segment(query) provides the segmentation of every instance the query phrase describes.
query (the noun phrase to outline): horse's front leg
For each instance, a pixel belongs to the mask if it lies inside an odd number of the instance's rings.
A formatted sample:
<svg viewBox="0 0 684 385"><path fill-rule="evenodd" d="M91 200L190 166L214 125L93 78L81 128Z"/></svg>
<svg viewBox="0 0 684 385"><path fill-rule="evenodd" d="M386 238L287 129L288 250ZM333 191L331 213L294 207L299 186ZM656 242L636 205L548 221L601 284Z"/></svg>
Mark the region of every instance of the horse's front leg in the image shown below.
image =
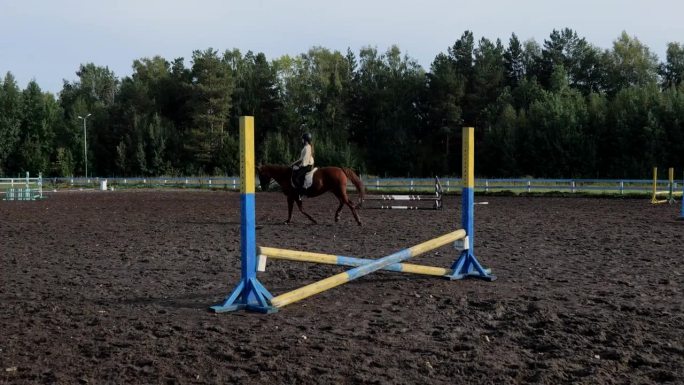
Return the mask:
<svg viewBox="0 0 684 385"><path fill-rule="evenodd" d="M296 200L297 205L301 213L303 214L311 221L315 224L317 224L317 221L311 216L303 210L302 201L300 200Z"/></svg>
<svg viewBox="0 0 684 385"><path fill-rule="evenodd" d="M288 199L288 218L285 222L285 224L290 224L292 218L293 206L294 202L294 198L289 196L288 195L287 201Z"/></svg>

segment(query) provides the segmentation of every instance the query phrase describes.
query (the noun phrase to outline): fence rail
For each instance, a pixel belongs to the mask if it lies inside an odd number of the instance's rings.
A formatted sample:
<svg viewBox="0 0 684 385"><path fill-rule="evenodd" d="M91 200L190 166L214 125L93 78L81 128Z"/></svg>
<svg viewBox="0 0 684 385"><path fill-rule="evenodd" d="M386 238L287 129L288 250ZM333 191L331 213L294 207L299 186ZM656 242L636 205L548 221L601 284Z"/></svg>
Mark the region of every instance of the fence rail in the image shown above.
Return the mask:
<svg viewBox="0 0 684 385"><path fill-rule="evenodd" d="M496 192L511 191L517 193L535 193L552 192L587 193L628 194L632 193L645 194L651 193L653 186L653 180L649 179L524 179L482 179L476 179L475 188L477 192ZM408 179L404 178L371 178L364 179L368 192L388 190L399 191L430 191L435 189L433 179L425 178ZM443 190L447 193L459 191L461 182L460 178L442 178L441 182ZM657 180L657 190L669 187L669 180ZM673 186L676 191L683 181L675 181Z"/></svg>
<svg viewBox="0 0 684 385"><path fill-rule="evenodd" d="M537 193L550 192L624 194L649 194L653 188L653 179L647 179L486 179L476 179L476 192L496 192L511 191L515 193ZM134 178L43 178L43 184L47 185L62 186L77 188L100 188L102 181L107 181L107 185L111 188L134 188L138 187L153 188L207 188L216 189L239 190L240 177L225 176L223 177L170 177ZM397 192L395 193L407 192L434 193L434 178L388 178L362 177L368 193ZM441 182L444 193L455 193L460 191L461 178L441 178ZM657 190L667 189L669 180L657 180ZM674 184L674 190L678 190L684 181L676 180Z"/></svg>
<svg viewBox="0 0 684 385"><path fill-rule="evenodd" d="M150 188L213 188L233 190L239 190L240 186L240 177L151 177L147 178L143 177L128 177L124 178L112 177L93 177L89 178L81 177L60 177L58 178L45 178L44 183L56 186L65 186L75 188L98 188L102 187L102 182L106 182L107 187L114 188L135 188L137 187Z"/></svg>

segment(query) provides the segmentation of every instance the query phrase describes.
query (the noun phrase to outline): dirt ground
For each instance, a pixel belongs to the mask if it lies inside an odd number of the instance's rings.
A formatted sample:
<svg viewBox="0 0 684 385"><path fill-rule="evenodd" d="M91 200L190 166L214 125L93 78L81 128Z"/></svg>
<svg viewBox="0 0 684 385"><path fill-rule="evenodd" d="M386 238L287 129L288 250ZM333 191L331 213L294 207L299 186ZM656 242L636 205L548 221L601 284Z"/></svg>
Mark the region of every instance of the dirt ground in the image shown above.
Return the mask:
<svg viewBox="0 0 684 385"><path fill-rule="evenodd" d="M212 314L207 307L220 302L240 279L239 194L219 191L149 191L57 192L38 202L0 202L0 384L571 384L623 384L684 383L684 222L675 221L679 207L649 204L648 200L564 198L477 197L490 204L476 206L476 252L481 262L498 276L498 281L453 281L381 271L286 307L276 314L232 313ZM284 225L286 202L279 193L257 193L257 244L361 257L379 257L460 228L459 196L446 197L445 211L360 211L365 226L359 228L345 209L341 223L333 223L334 197L327 196L305 201L305 207L321 224L310 225L296 212L294 225ZM275 295L345 270L340 267L272 260L259 280ZM416 263L447 267L456 257L453 249L445 247L416 259Z"/></svg>

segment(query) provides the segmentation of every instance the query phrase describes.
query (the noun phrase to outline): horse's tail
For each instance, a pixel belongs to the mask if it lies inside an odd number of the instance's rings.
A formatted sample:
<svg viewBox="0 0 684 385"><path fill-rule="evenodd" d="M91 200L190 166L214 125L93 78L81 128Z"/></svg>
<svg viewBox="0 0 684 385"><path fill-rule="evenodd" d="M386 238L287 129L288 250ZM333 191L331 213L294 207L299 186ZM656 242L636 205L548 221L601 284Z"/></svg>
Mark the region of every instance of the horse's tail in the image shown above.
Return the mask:
<svg viewBox="0 0 684 385"><path fill-rule="evenodd" d="M352 170L348 168L342 168L343 171L355 187L359 195L359 200L355 207L359 207L362 205L365 195L365 189L363 183L357 174Z"/></svg>

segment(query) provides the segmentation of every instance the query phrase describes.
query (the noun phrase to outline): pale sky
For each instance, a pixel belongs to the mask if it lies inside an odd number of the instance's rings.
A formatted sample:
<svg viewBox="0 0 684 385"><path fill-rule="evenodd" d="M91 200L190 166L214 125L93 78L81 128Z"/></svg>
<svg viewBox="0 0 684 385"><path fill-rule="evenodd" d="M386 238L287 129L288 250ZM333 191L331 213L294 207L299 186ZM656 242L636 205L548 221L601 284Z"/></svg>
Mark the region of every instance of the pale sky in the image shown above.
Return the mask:
<svg viewBox="0 0 684 385"><path fill-rule="evenodd" d="M89 62L108 67L120 78L130 75L133 60L158 55L170 60L182 56L189 68L192 50L212 48L220 51L237 48L243 51L264 52L269 60L285 55L299 55L315 45L345 53L348 46L356 53L364 46L372 46L383 52L393 43L428 70L436 55L447 50L467 29L473 31L475 37L500 38L505 45L513 31L521 40L534 39L541 45L553 29L570 28L599 48L609 48L623 30L639 39L663 60L667 42L684 42L684 0L585 0L563 1L541 0L485 0L473 1L451 0L340 0L336 1L318 0L281 1L271 0L205 0L189 1L167 0L0 0L0 77L11 71L22 90L31 79L35 79L44 91L60 92L64 80L74 81L80 64Z"/></svg>

